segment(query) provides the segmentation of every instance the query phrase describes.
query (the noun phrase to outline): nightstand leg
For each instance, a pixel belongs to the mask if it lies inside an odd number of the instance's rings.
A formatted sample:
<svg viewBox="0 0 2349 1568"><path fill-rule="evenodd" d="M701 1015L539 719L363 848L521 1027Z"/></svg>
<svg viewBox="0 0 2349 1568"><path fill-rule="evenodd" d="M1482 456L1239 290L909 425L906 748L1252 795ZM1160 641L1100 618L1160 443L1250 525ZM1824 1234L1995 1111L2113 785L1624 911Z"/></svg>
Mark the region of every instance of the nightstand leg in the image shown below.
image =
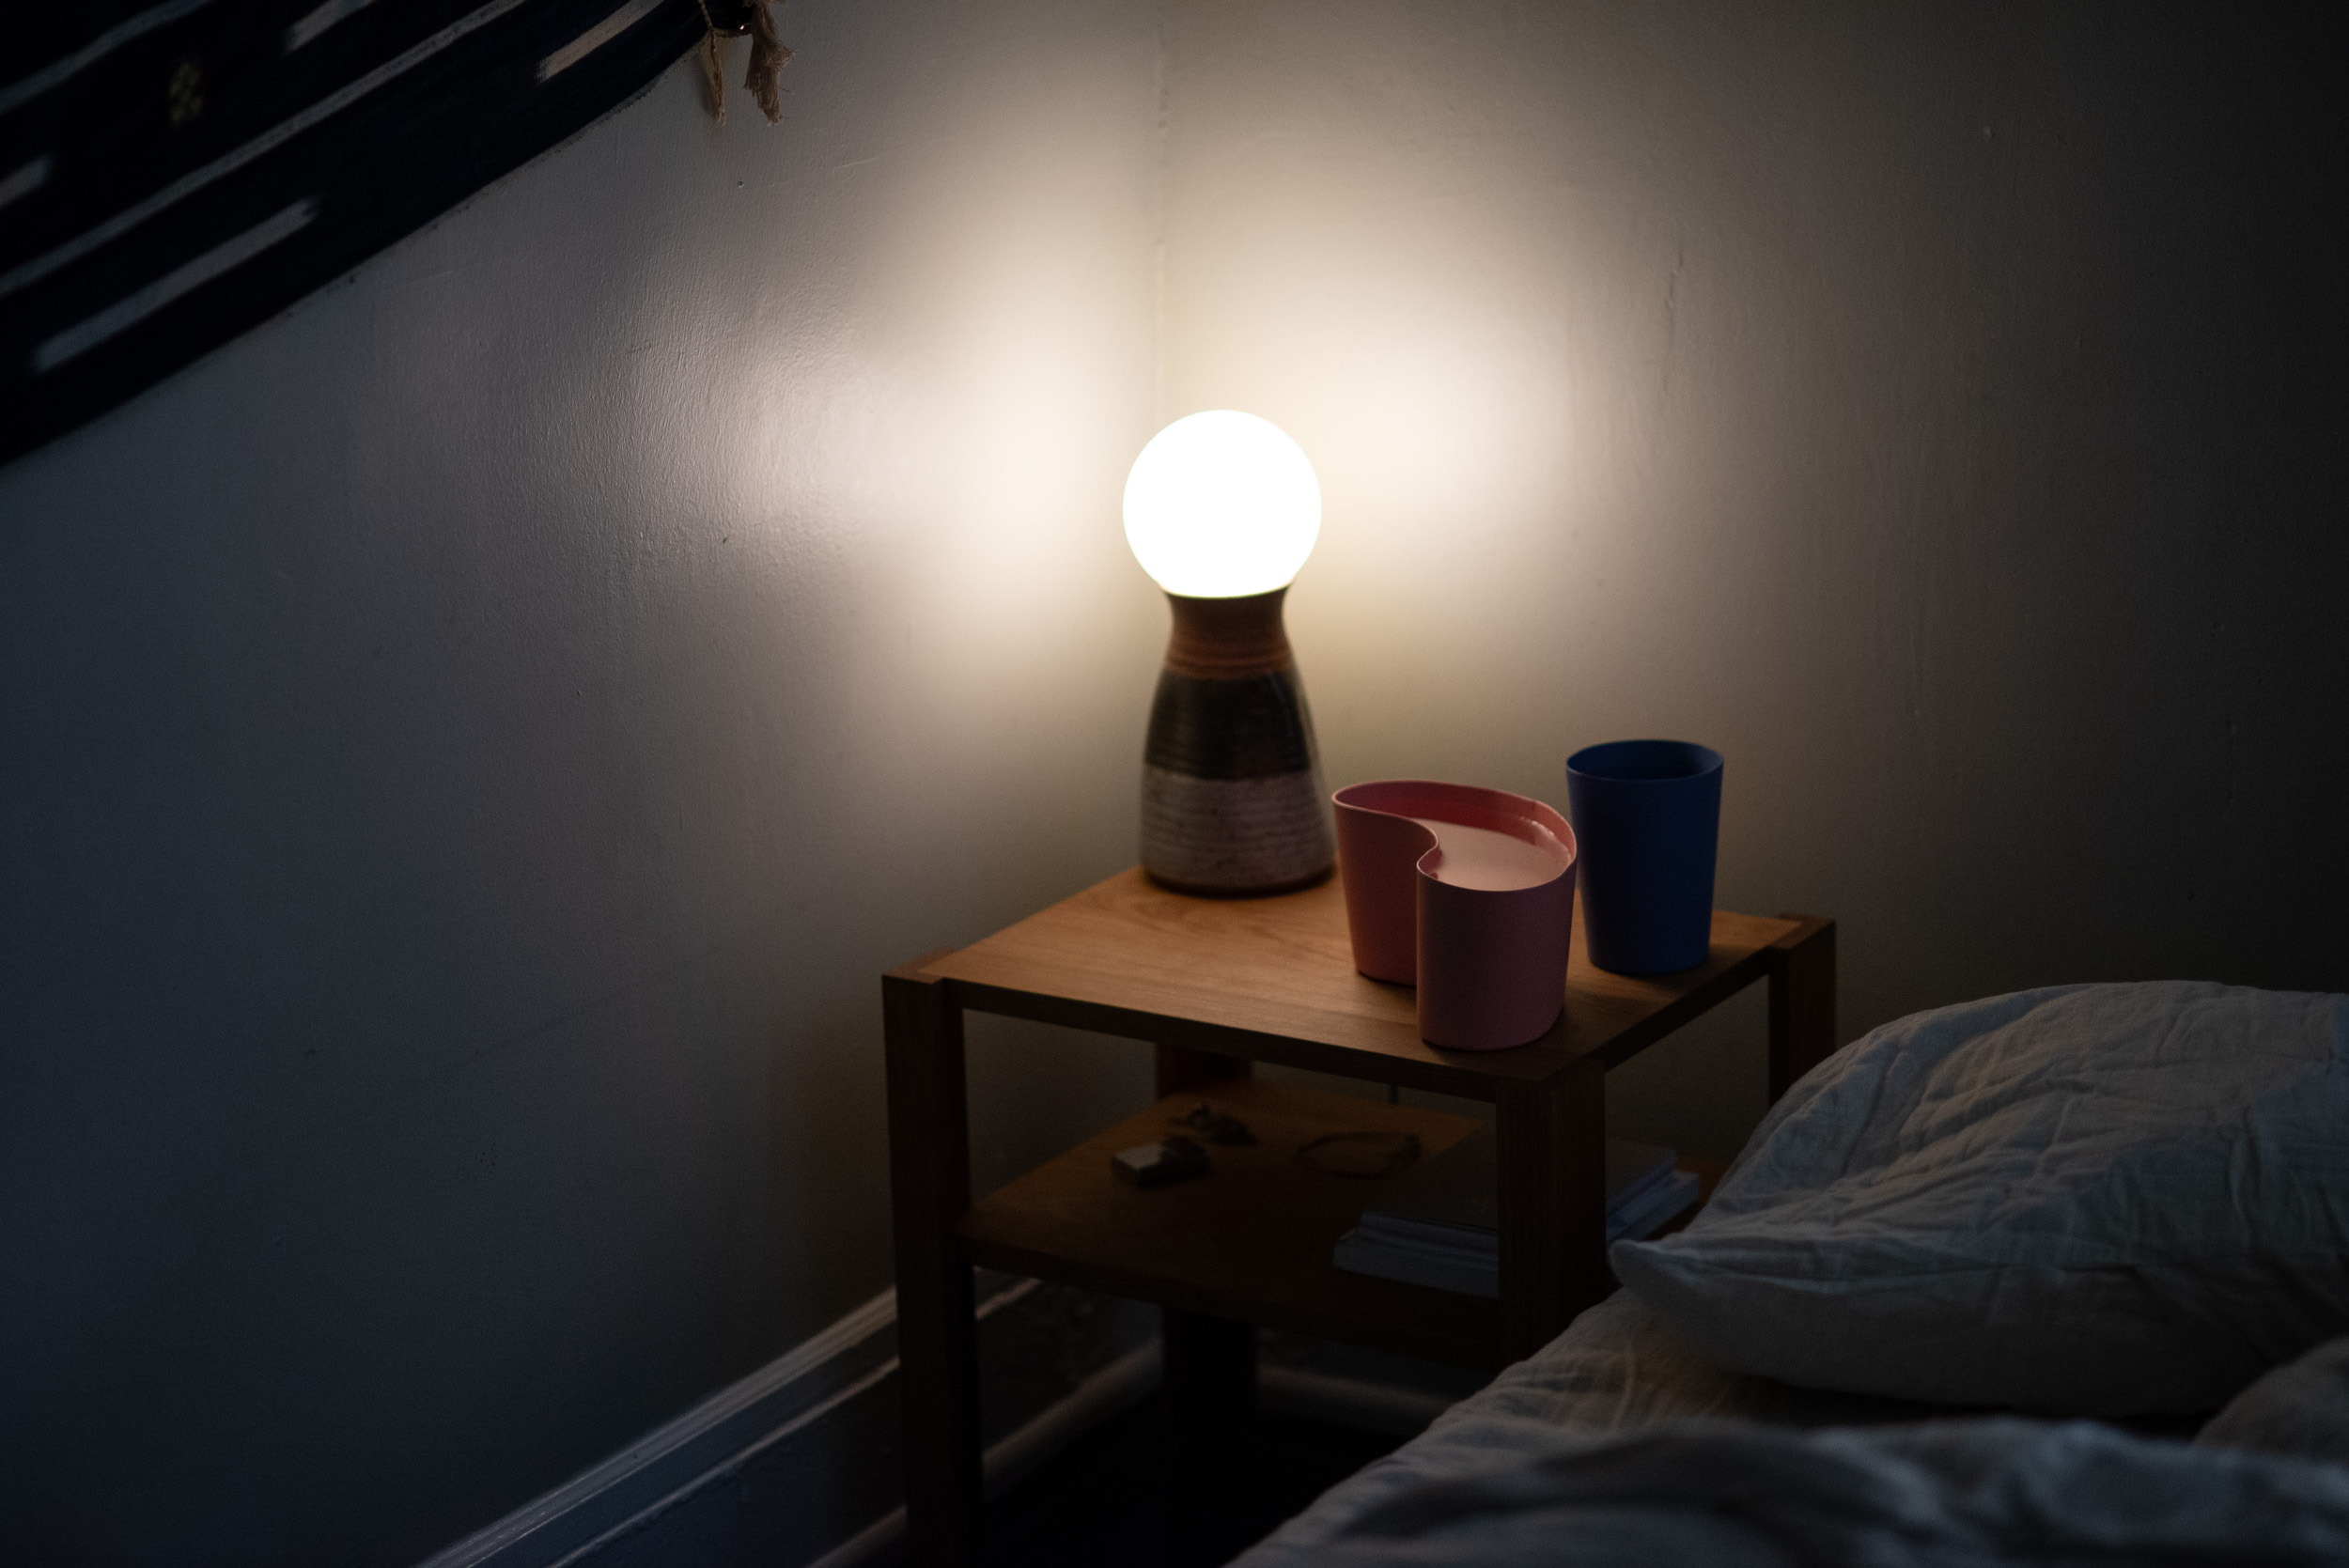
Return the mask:
<svg viewBox="0 0 2349 1568"><path fill-rule="evenodd" d="M1514 1358L1528 1356L1560 1333L1576 1314L1615 1288L1604 1256L1606 1129L1604 1067L1587 1060L1574 1063L1546 1085L1506 1085L1496 1099L1501 1298L1504 1349Z"/></svg>
<svg viewBox="0 0 2349 1568"><path fill-rule="evenodd" d="M1164 1402L1180 1447L1190 1451L1212 1445L1226 1436L1254 1410L1257 1389L1255 1326L1168 1307L1162 1311L1161 1336ZM1210 1099L1218 1083L1251 1077L1253 1063L1246 1060L1162 1043L1156 1047L1157 1093L1162 1097L1190 1091Z"/></svg>
<svg viewBox="0 0 2349 1568"><path fill-rule="evenodd" d="M926 1567L967 1563L974 1555L984 1509L972 1272L954 1230L971 1202L962 1014L940 982L920 977L917 966L883 976L883 989L907 1517L910 1560Z"/></svg>
<svg viewBox="0 0 2349 1568"><path fill-rule="evenodd" d="M1773 945L1769 977L1769 1100L1773 1104L1800 1078L1836 1049L1836 969L1834 922L1796 915L1781 915L1804 924Z"/></svg>

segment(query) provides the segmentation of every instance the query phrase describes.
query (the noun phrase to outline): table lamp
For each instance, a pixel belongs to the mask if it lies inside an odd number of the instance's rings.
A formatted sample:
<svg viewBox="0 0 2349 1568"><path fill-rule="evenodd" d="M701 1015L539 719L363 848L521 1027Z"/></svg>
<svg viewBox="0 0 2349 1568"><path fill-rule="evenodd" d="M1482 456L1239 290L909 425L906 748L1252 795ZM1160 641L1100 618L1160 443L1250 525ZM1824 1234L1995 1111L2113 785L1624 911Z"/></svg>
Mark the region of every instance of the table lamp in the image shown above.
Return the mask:
<svg viewBox="0 0 2349 1568"><path fill-rule="evenodd" d="M1127 538L1142 567L1168 595L1174 623L1150 717L1143 769L1141 841L1143 868L1153 879L1178 892L1223 895L1263 894L1306 886L1329 875L1335 849L1308 708L1282 620L1285 590L1309 555L1320 529L1321 503L1316 476L1304 452L1278 426L1233 410L1190 414L1166 427L1145 445L1131 468L1122 502Z"/></svg>

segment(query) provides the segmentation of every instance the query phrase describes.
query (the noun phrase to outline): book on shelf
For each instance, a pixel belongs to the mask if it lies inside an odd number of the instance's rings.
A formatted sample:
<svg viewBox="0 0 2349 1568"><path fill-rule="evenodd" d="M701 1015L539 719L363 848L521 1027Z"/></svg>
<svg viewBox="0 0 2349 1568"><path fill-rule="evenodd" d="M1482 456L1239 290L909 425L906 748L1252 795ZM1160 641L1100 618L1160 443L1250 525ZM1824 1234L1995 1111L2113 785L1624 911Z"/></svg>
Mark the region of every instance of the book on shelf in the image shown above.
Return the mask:
<svg viewBox="0 0 2349 1568"><path fill-rule="evenodd" d="M1489 1125L1396 1178L1366 1207L1357 1227L1337 1241L1334 1262L1350 1271L1490 1297L1500 1294L1496 1137ZM1607 1151L1606 1239L1645 1238L1687 1210L1698 1199L1698 1176L1676 1169L1674 1151L1658 1145L1610 1139Z"/></svg>

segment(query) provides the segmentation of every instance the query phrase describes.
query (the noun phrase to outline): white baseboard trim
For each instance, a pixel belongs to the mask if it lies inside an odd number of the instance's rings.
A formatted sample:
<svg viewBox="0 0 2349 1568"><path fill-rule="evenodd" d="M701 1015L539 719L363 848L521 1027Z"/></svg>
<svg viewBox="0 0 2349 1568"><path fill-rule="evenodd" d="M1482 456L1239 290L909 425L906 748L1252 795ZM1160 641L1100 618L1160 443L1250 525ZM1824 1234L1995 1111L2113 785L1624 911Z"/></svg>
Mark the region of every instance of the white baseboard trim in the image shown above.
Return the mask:
<svg viewBox="0 0 2349 1568"><path fill-rule="evenodd" d="M1095 1373L1067 1396L988 1449L984 1458L985 1485L990 1498L1019 1483L1100 1422L1135 1404L1158 1388L1161 1374L1160 1347L1152 1342L1132 1349Z"/></svg>
<svg viewBox="0 0 2349 1568"><path fill-rule="evenodd" d="M899 1507L808 1564L804 1568L863 1568L893 1560L902 1551L906 1528L904 1509Z"/></svg>
<svg viewBox="0 0 2349 1568"><path fill-rule="evenodd" d="M896 1374L898 1361L886 1332L894 1324L894 1292L883 1292L797 1348L517 1511L427 1559L417 1568L591 1568L596 1553L732 1476L752 1461ZM1148 1394L1161 1380L1160 1352L1155 1341L1129 1351L1095 1373L1065 1398L989 1448L983 1460L990 1498L1018 1483L1091 1428ZM1259 1389L1263 1408L1406 1436L1421 1432L1450 1405L1442 1396L1273 1365L1261 1369ZM897 1508L807 1563L805 1568L877 1568L902 1556L905 1514ZM1038 1282L1022 1279L981 1302L977 1316L987 1318L1030 1295Z"/></svg>
<svg viewBox="0 0 2349 1568"><path fill-rule="evenodd" d="M996 1497L1039 1467L1081 1435L1153 1391L1161 1380L1159 1346L1151 1343L1136 1348L1097 1373L1068 1397L990 1449L984 1458L988 1496ZM1421 1433L1454 1402L1439 1395L1269 1365L1259 1373L1259 1396L1262 1408L1407 1436ZM891 1561L902 1545L906 1517L899 1508L811 1563L805 1568L875 1568Z"/></svg>
<svg viewBox="0 0 2349 1568"><path fill-rule="evenodd" d="M1017 1483L1093 1427L1144 1397L1159 1386L1161 1371L1159 1345L1151 1343L1133 1349L1096 1373L1066 1398L988 1450L984 1457L985 1485L990 1498ZM870 1568L892 1560L902 1547L906 1520L900 1507L809 1564L805 1568Z"/></svg>
<svg viewBox="0 0 2349 1568"><path fill-rule="evenodd" d="M573 1568L599 1547L690 1498L894 1373L898 1363L880 1340L894 1320L894 1292L886 1290L801 1345L537 1499L425 1560L417 1568ZM992 1295L977 1308L982 1319L1028 1296L1038 1282L1023 1279Z"/></svg>
<svg viewBox="0 0 2349 1568"><path fill-rule="evenodd" d="M830 1397L684 1483L553 1560L548 1568L577 1568L601 1548L719 1482L775 1444L785 1440L895 1373L898 1363L895 1358L891 1358Z"/></svg>
<svg viewBox="0 0 2349 1568"><path fill-rule="evenodd" d="M1455 1402L1441 1395L1275 1365L1262 1368L1259 1376L1259 1407L1277 1413L1299 1416L1404 1436L1413 1436L1423 1431Z"/></svg>

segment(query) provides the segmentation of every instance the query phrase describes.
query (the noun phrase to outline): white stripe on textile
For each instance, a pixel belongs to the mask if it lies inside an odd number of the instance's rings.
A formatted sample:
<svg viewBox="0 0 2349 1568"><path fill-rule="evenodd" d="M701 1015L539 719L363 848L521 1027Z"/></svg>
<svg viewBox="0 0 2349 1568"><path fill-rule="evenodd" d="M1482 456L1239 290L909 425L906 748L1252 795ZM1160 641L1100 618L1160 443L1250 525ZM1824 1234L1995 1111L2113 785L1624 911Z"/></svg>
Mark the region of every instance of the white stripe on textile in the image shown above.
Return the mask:
<svg viewBox="0 0 2349 1568"><path fill-rule="evenodd" d="M259 225L202 254L105 309L38 345L30 363L35 374L46 373L123 331L193 289L232 270L307 225L317 216L316 199L306 198L288 207Z"/></svg>
<svg viewBox="0 0 2349 1568"><path fill-rule="evenodd" d="M34 191L46 182L52 171L53 162L50 156L44 155L20 167L0 181L0 207L5 207Z"/></svg>
<svg viewBox="0 0 2349 1568"><path fill-rule="evenodd" d="M538 67L537 78L543 82L578 62L588 54L657 9L661 0L630 0L598 24L543 59Z"/></svg>
<svg viewBox="0 0 2349 1568"><path fill-rule="evenodd" d="M0 113L6 113L67 80L123 44L146 33L201 8L211 0L170 0L122 21L77 51L0 89Z"/></svg>
<svg viewBox="0 0 2349 1568"><path fill-rule="evenodd" d="M285 51L289 54L312 41L331 27L366 8L373 0L325 0L321 4L297 20L287 28Z"/></svg>
<svg viewBox="0 0 2349 1568"><path fill-rule="evenodd" d="M107 242L196 191L247 164L470 34L524 4L527 0L494 0L423 39L406 51L244 145L206 164L73 239L0 275L0 298L6 297Z"/></svg>

